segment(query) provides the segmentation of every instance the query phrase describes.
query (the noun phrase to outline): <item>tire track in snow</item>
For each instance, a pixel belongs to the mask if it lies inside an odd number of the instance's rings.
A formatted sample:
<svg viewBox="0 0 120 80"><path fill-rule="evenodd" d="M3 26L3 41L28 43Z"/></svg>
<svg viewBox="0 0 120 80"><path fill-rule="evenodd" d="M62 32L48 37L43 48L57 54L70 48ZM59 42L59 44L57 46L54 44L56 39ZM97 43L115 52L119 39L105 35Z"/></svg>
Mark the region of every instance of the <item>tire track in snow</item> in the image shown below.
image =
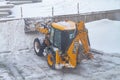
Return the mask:
<svg viewBox="0 0 120 80"><path fill-rule="evenodd" d="M77 75L81 77L79 78L85 78L85 77L89 78L92 77L88 75L91 73L93 74L91 75L93 75L97 73L105 73L105 72L115 68L116 64L117 65L119 65L115 63L110 60L106 60L103 58L101 57L104 56L108 56L113 57L113 55L108 55L101 52L97 53L97 55L94 51L94 56L98 56L100 57L96 57L93 61L89 61L84 64L85 63L83 63L79 65L78 66L76 69L63 69L60 71L58 72L60 72L62 73L56 73L59 75L60 74L60 76L63 78L60 80L65 80L66 78L66 76L70 75L68 74L73 75ZM81 71L80 73L81 66L80 65L84 66L85 65L91 66L91 64L93 68L96 68L94 70L89 73L89 71L84 74L83 75ZM33 62L37 62L37 64L39 66L41 67L40 68L44 69L42 70L45 71L48 69L50 68L45 69L47 68L43 68L45 66L41 66L40 63L36 61L38 61L38 59L41 61L41 59L38 58L37 60L35 57L33 60ZM115 66L106 67L104 66L107 66L108 63L108 66L112 64L115 65ZM59 71L57 69L57 72Z"/></svg>
<svg viewBox="0 0 120 80"><path fill-rule="evenodd" d="M120 60L120 54L118 53L109 54L104 52L106 52L98 51L99 50L91 49L91 52L94 53L95 56L96 54L102 55L96 59L97 60L98 58L102 60L105 62L113 64L117 66L117 65L120 65L120 62L118 62ZM116 60L116 59L118 59ZM118 61L117 60L118 60Z"/></svg>
<svg viewBox="0 0 120 80"><path fill-rule="evenodd" d="M0 61L0 80L15 80L14 76L13 75L6 66L3 62L4 61Z"/></svg>
<svg viewBox="0 0 120 80"><path fill-rule="evenodd" d="M35 62L36 65L42 69L42 70L45 73L45 77L43 77L51 80L51 78L55 77L56 76L57 77L59 75L59 78L61 76L61 73L58 72L58 70L52 70L51 68L49 68L49 66L47 65L47 60L46 60L46 57L39 57L37 55L35 55L35 58L30 59L34 62ZM42 63L40 61L42 61ZM62 77L61 78L62 78ZM57 79L57 78L56 78ZM60 80L61 80L61 79Z"/></svg>
<svg viewBox="0 0 120 80"><path fill-rule="evenodd" d="M105 59L108 57L113 58L113 56L104 54L100 55L102 54L96 54L94 53L95 58L91 61L82 62L76 69L68 69L56 70L52 70L52 69L48 67L47 62L45 57L39 57L36 55L35 55L33 50L20 50L19 52L18 50L16 54L16 52L11 54L8 53L8 55L6 54L4 54L8 56L6 59L10 60L15 59L15 61L13 62L9 61L6 62L7 67L8 65L7 70L8 68L10 72L14 75L15 79L16 80L34 80L32 79L39 80L69 80L67 79L71 80L73 76L74 77L76 77L73 79L77 80L80 79L84 80L88 79L89 80L95 79L97 78L93 77L94 76L96 75L108 73L108 72L112 70L116 70L118 69L119 71L119 67L117 69L115 66L119 66L119 64L118 65L111 62L110 63L111 59ZM21 64L21 62L25 61L23 62L26 62ZM109 76L113 74L108 74L108 76ZM114 75L118 73L117 71L115 74L112 75ZM14 63L15 62L16 65L13 65ZM11 56L16 56L14 57ZM117 58L119 57L114 57ZM2 58L4 58L3 56ZM112 64L113 66L111 66ZM103 76L105 75L101 75ZM92 76L92 78L90 77ZM102 79L104 79L103 77Z"/></svg>
<svg viewBox="0 0 120 80"><path fill-rule="evenodd" d="M15 80L25 80L23 76L21 74L19 70L20 69L16 69L18 68L13 65L14 64L9 63L5 63L7 69L12 73L15 78Z"/></svg>

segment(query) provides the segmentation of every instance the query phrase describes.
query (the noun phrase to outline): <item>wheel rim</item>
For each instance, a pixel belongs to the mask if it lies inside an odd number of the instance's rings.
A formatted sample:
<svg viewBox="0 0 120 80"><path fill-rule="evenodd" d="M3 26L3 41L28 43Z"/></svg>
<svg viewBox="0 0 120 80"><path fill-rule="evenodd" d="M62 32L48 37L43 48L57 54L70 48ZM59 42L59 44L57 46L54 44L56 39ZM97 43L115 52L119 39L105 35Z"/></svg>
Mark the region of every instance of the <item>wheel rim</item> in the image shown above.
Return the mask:
<svg viewBox="0 0 120 80"><path fill-rule="evenodd" d="M35 51L38 53L40 49L40 46L38 42L35 42L34 46L35 44Z"/></svg>
<svg viewBox="0 0 120 80"><path fill-rule="evenodd" d="M52 66L53 64L53 56L50 54L48 54L47 59L49 65Z"/></svg>

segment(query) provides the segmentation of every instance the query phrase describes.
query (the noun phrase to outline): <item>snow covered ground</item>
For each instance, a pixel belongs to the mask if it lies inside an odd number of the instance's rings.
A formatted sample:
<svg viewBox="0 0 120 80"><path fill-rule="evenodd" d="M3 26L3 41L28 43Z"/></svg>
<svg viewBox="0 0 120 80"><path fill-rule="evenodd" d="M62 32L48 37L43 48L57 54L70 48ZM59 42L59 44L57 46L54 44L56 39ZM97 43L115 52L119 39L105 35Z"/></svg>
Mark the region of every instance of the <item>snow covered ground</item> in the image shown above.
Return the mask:
<svg viewBox="0 0 120 80"><path fill-rule="evenodd" d="M35 52L31 49L32 50L27 50L15 51L11 53L1 53L0 56L0 80L74 80L94 80L119 80L120 78L120 59L120 55L110 55L94 54L95 58L94 59L89 61L85 61L78 65L79 66L75 69L71 69L55 70L50 69L47 64L46 59L46 58L36 56L34 53Z"/></svg>
<svg viewBox="0 0 120 80"><path fill-rule="evenodd" d="M108 0L93 0L91 3L91 0L49 0L51 1L47 0L43 0L43 2L42 3L26 4L15 6L12 10L12 15L10 16L14 16L16 18L20 18L21 16L21 7L22 9L22 16L25 17L47 17L52 16L52 7L54 7L54 15L60 15L73 14L77 14L78 10L77 9L77 5L79 2L79 12L82 13L93 12L98 11L102 11L111 10L120 9L120 0L109 0L109 3Z"/></svg>
<svg viewBox="0 0 120 80"><path fill-rule="evenodd" d="M120 54L115 53L113 54L107 54L110 52L104 53L102 53L98 54L94 53L94 60L84 61L80 64L78 66L76 69L70 69L54 70L50 69L47 64L46 59L45 57L38 57L34 52L32 42L33 44L33 39L39 35L35 34L25 34L24 31L24 24L23 20L13 20L15 21L1 22L0 25L0 80L74 80L99 80L119 80L120 78ZM90 36L90 41L94 40L94 36L96 40L97 38L103 37L101 36L96 36L100 30L104 28L106 30L107 28L111 30L115 30L113 29L116 28L115 32L117 30L119 34L119 31L117 27L119 26L119 21L104 20L100 20L100 21L91 22L86 24L87 28L89 28ZM101 50L103 46L100 46L102 47L97 50ZM92 48L93 47L94 47L92 43L91 41ZM98 45L100 43L96 43L94 44ZM106 45L110 48L112 47L109 45L110 46ZM97 32L96 29L97 28L99 28L99 30L97 29ZM101 35L103 34L104 30L101 31L103 31L102 34ZM40 33L39 36L42 36ZM93 30L93 33L91 31ZM93 36L91 35L92 33L93 35ZM114 35L111 36L114 37ZM96 34L95 32L94 31L96 31Z"/></svg>
<svg viewBox="0 0 120 80"><path fill-rule="evenodd" d="M119 38L120 32L119 33L120 25L120 21L113 21L105 19L105 20L96 21L85 24L89 31L90 41L91 43L91 47L98 50L103 51L103 52L99 54L93 53L94 55L94 60L84 61L80 64L78 66L76 69L71 69L53 70L48 67L45 57L39 57L35 55L33 48L33 39L39 35L37 34L25 34L24 31L24 21L22 20L17 20L5 22L0 22L0 80L74 80L120 80L120 41L120 36ZM23 13L23 17L41 17L52 16L52 6L54 6L54 15L75 14L77 13L77 4L79 1L80 9L80 13L109 10L120 9L120 0L109 0L109 3L108 0L95 0L92 2L89 0L50 0L48 3L48 0L43 0L43 3L26 4L17 6L12 9L13 13L11 16L15 16L15 18L20 18L21 16L21 6ZM43 35L39 34L42 38Z"/></svg>
<svg viewBox="0 0 120 80"><path fill-rule="evenodd" d="M86 23L86 27L88 28L90 40L91 46L92 48L108 53L120 53L120 30L119 32L120 28L120 21L114 21L106 19L103 20L95 21L94 22Z"/></svg>

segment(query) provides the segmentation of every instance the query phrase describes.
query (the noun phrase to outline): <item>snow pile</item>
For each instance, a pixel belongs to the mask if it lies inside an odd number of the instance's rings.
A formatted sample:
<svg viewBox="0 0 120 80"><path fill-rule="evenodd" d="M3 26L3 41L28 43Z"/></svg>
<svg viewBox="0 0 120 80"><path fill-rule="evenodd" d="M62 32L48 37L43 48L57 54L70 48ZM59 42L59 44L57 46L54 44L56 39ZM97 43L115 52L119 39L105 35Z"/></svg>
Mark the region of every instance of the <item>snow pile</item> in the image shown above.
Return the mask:
<svg viewBox="0 0 120 80"><path fill-rule="evenodd" d="M6 5L7 2L6 1L2 1L1 3L0 1L0 6Z"/></svg>
<svg viewBox="0 0 120 80"><path fill-rule="evenodd" d="M109 10L120 9L120 0L109 0L109 2L108 4L108 0L93 0L93 2L92 2L89 0L75 0L77 1L73 0L50 0L52 1L47 0L43 0L43 2L42 3L26 4L15 6L12 11L13 12L12 16L14 16L16 18L20 18L22 14L23 17L45 17L52 16L52 7L54 7L54 15L60 15L73 14L77 14L78 10L77 9L77 5L79 2L79 12L82 13L92 12L99 11L104 11ZM22 12L21 10L22 7Z"/></svg>
<svg viewBox="0 0 120 80"><path fill-rule="evenodd" d="M91 22L86 24L87 29L88 27L90 41L91 45L92 48L103 51L109 53L120 53L120 21L115 21L104 19L102 20Z"/></svg>
<svg viewBox="0 0 120 80"><path fill-rule="evenodd" d="M25 23L24 25L24 20L13 20L15 21L1 22L0 23L0 52L7 51L13 51L22 49L31 48L33 47L33 42L36 36L37 37L39 36L36 34L31 34L33 35L27 34L26 35L24 31L24 27ZM41 36L40 33L39 35Z"/></svg>

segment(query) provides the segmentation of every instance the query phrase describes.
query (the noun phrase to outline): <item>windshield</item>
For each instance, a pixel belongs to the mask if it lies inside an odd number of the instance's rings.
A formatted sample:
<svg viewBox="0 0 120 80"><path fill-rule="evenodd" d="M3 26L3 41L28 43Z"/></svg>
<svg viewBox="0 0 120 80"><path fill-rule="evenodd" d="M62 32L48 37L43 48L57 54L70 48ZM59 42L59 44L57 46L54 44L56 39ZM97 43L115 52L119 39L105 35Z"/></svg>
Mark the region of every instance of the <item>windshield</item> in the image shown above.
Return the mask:
<svg viewBox="0 0 120 80"><path fill-rule="evenodd" d="M61 49L61 31L55 29L54 36L54 46L60 49Z"/></svg>
<svg viewBox="0 0 120 80"><path fill-rule="evenodd" d="M60 49L61 50L63 51L61 52L65 52L65 51L68 47L74 38L75 33L74 35L75 31L74 33L75 30L70 30L66 31L68 30L62 31L58 30L53 28L51 28L51 33L50 37L51 35L50 40L52 42L53 46L54 46Z"/></svg>
<svg viewBox="0 0 120 80"><path fill-rule="evenodd" d="M50 42L53 43L53 42L54 30L52 27L50 30Z"/></svg>
<svg viewBox="0 0 120 80"><path fill-rule="evenodd" d="M62 42L61 47L62 45L61 49L63 52L64 54L65 52L68 48L72 42L74 38L74 30L70 30L68 31L63 31L62 33L62 37L61 42L62 40L61 44Z"/></svg>

